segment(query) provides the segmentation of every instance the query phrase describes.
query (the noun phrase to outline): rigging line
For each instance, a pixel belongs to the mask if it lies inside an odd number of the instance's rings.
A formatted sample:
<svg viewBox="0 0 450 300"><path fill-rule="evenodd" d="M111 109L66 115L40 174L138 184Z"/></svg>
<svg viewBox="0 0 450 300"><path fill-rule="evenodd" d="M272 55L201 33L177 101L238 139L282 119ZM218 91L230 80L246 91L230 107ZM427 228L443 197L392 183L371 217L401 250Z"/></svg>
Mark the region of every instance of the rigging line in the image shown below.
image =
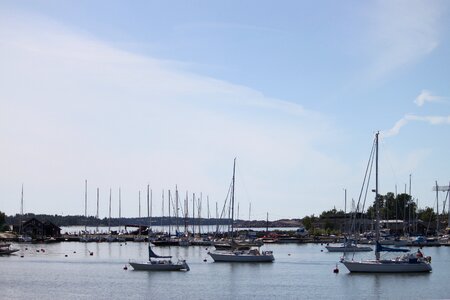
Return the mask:
<svg viewBox="0 0 450 300"><path fill-rule="evenodd" d="M224 205L223 206L220 214L219 219L222 219L226 211L226 207L228 199L229 199L232 187L232 182L231 182L228 190L227 195L224 201ZM216 235L218 234L220 227L217 223L216 231Z"/></svg>
<svg viewBox="0 0 450 300"><path fill-rule="evenodd" d="M391 153L387 145L387 142L386 144L382 138L381 141L381 146L384 147L382 148L387 150L381 152L386 155L386 159L393 175L396 183L399 182L398 178L392 163L393 159L391 158L390 153Z"/></svg>
<svg viewBox="0 0 450 300"><path fill-rule="evenodd" d="M239 181L240 185L242 185L244 193L249 203L253 201L252 200L249 194L247 187L246 188L245 177L241 174L244 174L240 171L240 167L239 164L236 164L236 167L238 175L240 175L239 177Z"/></svg>
<svg viewBox="0 0 450 300"><path fill-rule="evenodd" d="M356 225L357 215L359 211L361 200L361 199L364 189L366 183L367 175L368 177L369 167L371 171L371 166L373 163L374 154L375 150L375 139L369 156L369 159L367 164L365 173L364 177L359 196L357 204L355 213L352 219L353 219L352 222L351 231L355 231L356 229Z"/></svg>

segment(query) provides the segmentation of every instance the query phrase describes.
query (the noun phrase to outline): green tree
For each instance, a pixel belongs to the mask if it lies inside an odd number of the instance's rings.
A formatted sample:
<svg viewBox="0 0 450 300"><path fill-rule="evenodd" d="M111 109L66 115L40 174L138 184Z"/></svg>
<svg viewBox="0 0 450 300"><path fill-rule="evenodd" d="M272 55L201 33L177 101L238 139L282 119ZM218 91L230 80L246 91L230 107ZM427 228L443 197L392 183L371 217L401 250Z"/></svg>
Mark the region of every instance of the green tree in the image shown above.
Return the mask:
<svg viewBox="0 0 450 300"><path fill-rule="evenodd" d="M304 226L306 230L310 231L313 227L313 223L315 220L315 216L313 215L309 216L305 216L302 221L303 225Z"/></svg>
<svg viewBox="0 0 450 300"><path fill-rule="evenodd" d="M421 210L419 210L418 214L418 218L423 221L426 222L436 222L436 215L433 209L434 208L426 207L425 209Z"/></svg>
<svg viewBox="0 0 450 300"><path fill-rule="evenodd" d="M380 210L380 219L390 219L409 220L410 216L412 218L416 213L417 209L417 205L412 199L410 195L406 194L400 194L395 197L393 193L390 192L383 196L381 194L378 198ZM367 209L367 214L369 218L376 218L375 209L376 205L376 201L374 199L373 205Z"/></svg>
<svg viewBox="0 0 450 300"><path fill-rule="evenodd" d="M0 231L5 231L6 225L5 227L6 217L5 213L4 213L0 211Z"/></svg>

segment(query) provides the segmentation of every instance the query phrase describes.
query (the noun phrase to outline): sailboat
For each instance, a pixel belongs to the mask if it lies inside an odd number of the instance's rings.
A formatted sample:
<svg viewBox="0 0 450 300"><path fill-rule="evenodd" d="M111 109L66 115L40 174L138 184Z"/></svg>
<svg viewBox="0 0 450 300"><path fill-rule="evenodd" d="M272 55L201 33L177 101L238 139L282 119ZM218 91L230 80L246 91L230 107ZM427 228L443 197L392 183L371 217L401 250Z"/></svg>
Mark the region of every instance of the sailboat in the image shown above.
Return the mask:
<svg viewBox="0 0 450 300"><path fill-rule="evenodd" d="M188 265L185 260L180 260L175 263L171 261L172 256L160 256L154 253L149 243L148 249L149 255L149 262L138 262L130 261L129 263L135 270L156 271L181 271L179 270L189 271L190 269Z"/></svg>
<svg viewBox="0 0 450 300"><path fill-rule="evenodd" d="M416 253L408 253L393 259L380 259L380 254L382 251L391 252L395 252L404 251L401 249L384 247L380 245L380 213L378 187L378 140L379 132L377 132L375 136L374 147L375 145L375 186L376 220L375 226L376 236L375 260L365 260L357 261L344 259L341 261L350 272L375 273L402 273L425 272L429 272L432 270L430 257L424 257L420 250Z"/></svg>
<svg viewBox="0 0 450 300"><path fill-rule="evenodd" d="M274 260L273 251L260 251L258 247L253 247L249 249L244 249L240 248L238 244L234 240L234 212L235 178L235 168L236 158L234 159L233 170L232 184L231 195L231 205L232 209L231 216L231 250L216 250L208 253L212 258L216 262L273 262Z"/></svg>

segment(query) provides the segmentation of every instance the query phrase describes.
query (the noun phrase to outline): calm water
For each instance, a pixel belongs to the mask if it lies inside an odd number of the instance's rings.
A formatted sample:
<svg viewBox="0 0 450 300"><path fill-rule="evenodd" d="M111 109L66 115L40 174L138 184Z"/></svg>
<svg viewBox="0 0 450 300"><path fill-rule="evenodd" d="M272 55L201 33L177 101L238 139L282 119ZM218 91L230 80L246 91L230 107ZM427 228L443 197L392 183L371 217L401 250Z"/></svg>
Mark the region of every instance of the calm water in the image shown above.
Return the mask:
<svg viewBox="0 0 450 300"><path fill-rule="evenodd" d="M14 245L22 249L17 256L0 257L0 299L195 299L272 299L281 297L285 299L434 299L449 298L448 278L450 274L450 247L426 248L424 254L432 256L433 273L427 274L393 275L386 274L374 275L349 274L343 265L339 265L340 272L336 275L332 272L340 257L340 253L327 253L323 246L310 244L300 245L293 244L273 245L264 248L274 251L276 262L267 264L243 264L213 263L204 247L187 247L155 248L156 252L162 255L180 256L188 260L191 272L151 272L127 270L122 269L130 259L147 259L147 244L130 242L123 244L65 242L53 244ZM373 253L363 253L357 257L372 257ZM89 251L94 251L94 256L89 256ZM42 247L45 251L38 252Z"/></svg>

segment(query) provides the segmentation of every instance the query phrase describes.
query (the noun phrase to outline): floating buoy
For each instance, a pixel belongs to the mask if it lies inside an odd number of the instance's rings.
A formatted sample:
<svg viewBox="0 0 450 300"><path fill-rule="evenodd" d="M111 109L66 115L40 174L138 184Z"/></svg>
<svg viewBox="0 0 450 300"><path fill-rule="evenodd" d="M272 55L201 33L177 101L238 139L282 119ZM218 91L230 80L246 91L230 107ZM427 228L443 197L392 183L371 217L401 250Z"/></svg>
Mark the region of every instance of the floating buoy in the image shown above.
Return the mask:
<svg viewBox="0 0 450 300"><path fill-rule="evenodd" d="M321 252L323 252L323 249L321 249Z"/></svg>
<svg viewBox="0 0 450 300"><path fill-rule="evenodd" d="M68 257L67 253L65 256L66 257Z"/></svg>
<svg viewBox="0 0 450 300"><path fill-rule="evenodd" d="M94 253L93 252L89 252L90 256L93 256Z"/></svg>
<svg viewBox="0 0 450 300"><path fill-rule="evenodd" d="M76 252L77 251L73 251L74 255Z"/></svg>
<svg viewBox="0 0 450 300"><path fill-rule="evenodd" d="M288 257L289 256L292 254L288 253Z"/></svg>
<svg viewBox="0 0 450 300"><path fill-rule="evenodd" d="M336 263L336 267L333 271L333 273L337 273L335 274L339 273L339 270L337 264Z"/></svg>
<svg viewBox="0 0 450 300"><path fill-rule="evenodd" d="M207 259L206 258L202 261L207 262Z"/></svg>
<svg viewBox="0 0 450 300"><path fill-rule="evenodd" d="M125 270L129 269L128 268L126 264L123 268Z"/></svg>
<svg viewBox="0 0 450 300"><path fill-rule="evenodd" d="M28 250L27 246L25 249L26 250Z"/></svg>
<svg viewBox="0 0 450 300"><path fill-rule="evenodd" d="M39 248L38 250L37 248L36 252L40 252Z"/></svg>
<svg viewBox="0 0 450 300"><path fill-rule="evenodd" d="M24 258L24 255L19 256L22 258Z"/></svg>
<svg viewBox="0 0 450 300"><path fill-rule="evenodd" d="M205 250L207 251L208 249L206 246Z"/></svg>

